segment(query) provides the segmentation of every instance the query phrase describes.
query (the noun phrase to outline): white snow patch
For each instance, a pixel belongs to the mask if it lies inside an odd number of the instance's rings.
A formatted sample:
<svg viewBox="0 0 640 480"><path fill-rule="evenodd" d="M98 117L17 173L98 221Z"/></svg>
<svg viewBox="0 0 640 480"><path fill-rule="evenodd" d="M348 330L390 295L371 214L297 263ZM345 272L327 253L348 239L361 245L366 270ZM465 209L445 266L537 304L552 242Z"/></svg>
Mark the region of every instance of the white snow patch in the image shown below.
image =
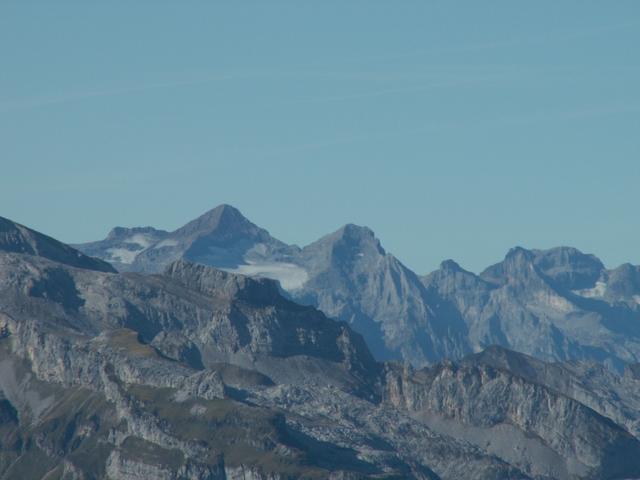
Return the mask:
<svg viewBox="0 0 640 480"><path fill-rule="evenodd" d="M148 248L151 244L149 237L143 234L135 234L123 241L123 243L141 247L135 250L131 250L124 248L110 248L105 251L110 255L110 260L120 262L120 263L131 264L139 254Z"/></svg>
<svg viewBox="0 0 640 480"><path fill-rule="evenodd" d="M632 297L635 302L640 305L640 295L633 295L633 297Z"/></svg>
<svg viewBox="0 0 640 480"><path fill-rule="evenodd" d="M291 263L280 262L260 263L248 262L248 264L239 266L233 269L224 269L225 271L250 276L263 277L273 279L279 281L284 290L291 291L301 288L305 284L308 279L308 274L306 270L299 266Z"/></svg>
<svg viewBox="0 0 640 480"><path fill-rule="evenodd" d="M587 289L577 290L573 290L573 293L586 298L599 298L603 297L607 289L607 284L601 281L597 281L594 287Z"/></svg>
<svg viewBox="0 0 640 480"><path fill-rule="evenodd" d="M262 243L257 243L259 244L255 244L251 250L253 252L259 255L267 255L267 253L268 249L266 244Z"/></svg>
<svg viewBox="0 0 640 480"><path fill-rule="evenodd" d="M136 244L140 246L144 249L149 247L151 243L151 242L148 237L142 234L135 234L127 239L124 243L131 243Z"/></svg>
<svg viewBox="0 0 640 480"><path fill-rule="evenodd" d="M155 245L153 248L172 247L178 245L178 241L173 239L165 239Z"/></svg>
<svg viewBox="0 0 640 480"><path fill-rule="evenodd" d="M136 257L142 250L132 251L127 249L121 248L111 248L107 250L110 260L115 261L126 264L132 264Z"/></svg>

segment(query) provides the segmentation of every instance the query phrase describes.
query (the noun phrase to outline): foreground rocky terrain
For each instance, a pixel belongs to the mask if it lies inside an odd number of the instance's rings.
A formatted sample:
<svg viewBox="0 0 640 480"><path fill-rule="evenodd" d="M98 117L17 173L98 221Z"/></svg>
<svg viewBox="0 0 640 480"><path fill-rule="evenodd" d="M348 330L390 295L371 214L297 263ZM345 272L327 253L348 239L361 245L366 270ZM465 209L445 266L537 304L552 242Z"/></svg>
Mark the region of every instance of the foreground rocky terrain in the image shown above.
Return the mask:
<svg viewBox="0 0 640 480"><path fill-rule="evenodd" d="M329 316L346 322L363 337L377 360L402 360L421 367L446 358L460 359L494 344L550 361L586 360L602 363L621 374L626 365L640 360L640 267L626 264L610 271L595 257L568 247L540 250L512 249L502 261L477 275L467 271L451 260L443 262L440 269L421 278L384 249L370 229L349 224L303 248L286 245L246 219L233 207L223 204L173 232L158 231L152 228L114 229L106 240L76 246L83 252L110 262L120 271L162 272L170 262L181 259L212 266L232 272L277 279L288 296L299 303L315 306Z"/></svg>
<svg viewBox="0 0 640 480"><path fill-rule="evenodd" d="M416 370L408 364L376 362L362 337L346 323L334 321L311 306L302 306L283 296L276 281L226 272L180 258L167 263L161 273L117 273L106 264L3 218L0 238L0 478L129 479L281 479L289 478L380 479L616 479L640 477L639 404L640 369L630 362L622 376L600 365L580 362L549 363L496 346L454 362L446 361ZM273 244L286 255L289 248ZM352 235L347 227L340 237Z"/></svg>

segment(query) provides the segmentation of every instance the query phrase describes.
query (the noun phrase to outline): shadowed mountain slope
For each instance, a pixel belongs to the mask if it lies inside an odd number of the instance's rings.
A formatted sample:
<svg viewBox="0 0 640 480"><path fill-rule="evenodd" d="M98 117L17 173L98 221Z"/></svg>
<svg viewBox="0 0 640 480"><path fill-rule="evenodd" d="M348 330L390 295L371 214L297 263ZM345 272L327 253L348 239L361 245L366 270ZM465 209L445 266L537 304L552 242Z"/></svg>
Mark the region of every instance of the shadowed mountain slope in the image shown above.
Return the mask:
<svg viewBox="0 0 640 480"><path fill-rule="evenodd" d="M50 259L71 266L106 272L112 272L116 271L108 263L97 258L89 257L74 249L54 239L0 216L0 251L35 255Z"/></svg>

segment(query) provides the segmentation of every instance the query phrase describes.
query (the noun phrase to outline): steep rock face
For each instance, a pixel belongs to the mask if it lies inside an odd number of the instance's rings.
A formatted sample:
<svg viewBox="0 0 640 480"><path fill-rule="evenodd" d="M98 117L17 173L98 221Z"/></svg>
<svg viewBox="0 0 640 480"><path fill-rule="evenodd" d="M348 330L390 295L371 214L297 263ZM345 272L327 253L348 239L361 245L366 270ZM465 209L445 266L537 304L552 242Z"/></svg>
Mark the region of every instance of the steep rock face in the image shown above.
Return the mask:
<svg viewBox="0 0 640 480"><path fill-rule="evenodd" d="M304 248L298 261L308 271L309 279L300 289L290 292L293 298L302 303L314 305L331 317L346 321L357 331L362 333L374 354L379 359L401 358L420 364L451 354L456 349L438 329L433 312L424 299L424 290L417 276L391 255L386 253L370 229L353 225L347 225L337 231Z"/></svg>
<svg viewBox="0 0 640 480"><path fill-rule="evenodd" d="M284 299L281 295L276 282L263 278L254 278L232 274L221 270L180 260L169 265L165 271L164 275L177 281L186 287L200 292L206 295L229 299L235 299L248 301L266 305L278 303L283 303Z"/></svg>
<svg viewBox="0 0 640 480"><path fill-rule="evenodd" d="M2 300L3 347L13 350L5 359L22 358L29 362L29 370L42 382L59 386L70 392L88 389L97 393L107 404L94 415L106 415L125 423L105 438L91 440L104 442L105 454L100 473L92 478L142 478L146 475L158 475L162 478L224 479L236 477L239 471L257 479L295 477L326 478L326 470L305 462L305 446L289 439L290 433L281 414L232 401L228 396L241 395L238 389L254 385L259 388L270 384L255 373L213 365L199 372L189 365L164 358L155 348L141 341L144 335L160 326L187 320L213 304L221 316L235 300L227 288L216 288L216 281L203 281L202 274L193 284L207 285L215 294L206 297L198 291L192 291L168 277L149 277L162 285L136 285L132 278L64 267L36 257L9 254L0 256L0 293ZM30 285L50 268L63 269L72 280L73 289L85 302L79 307L69 308L57 297L45 293L36 297L30 294ZM357 346L350 347L346 327L336 329L333 345L320 346L310 353L320 357L328 351L342 361L347 353L351 362L360 353ZM263 345L256 339L241 347L256 357L275 355L274 366L287 364L276 355L297 355ZM297 334L301 343L314 336L321 342L328 340L322 328L340 326L318 314L315 333L305 334L305 326L299 321ZM258 291L261 307L253 307L250 295L239 301L249 311L274 308L264 304L265 295ZM152 295L155 303L132 322L128 317L136 306L151 300ZM34 394L23 394L19 389L14 392L12 405L28 404ZM341 370L339 364L322 358L320 363L308 363L318 369ZM79 479L87 472L78 462L71 461L66 470L77 470ZM52 397L42 408L69 408ZM53 448L46 452L54 468L56 455L67 455ZM254 330L263 319L255 317L251 333L261 335ZM11 367L1 378L17 375L15 367ZM228 343L217 347L224 350L236 348ZM8 390L23 380L8 381ZM311 310L296 306L299 315ZM138 331L119 327L123 325L138 327ZM344 366L342 376L349 377L349 370ZM330 375L322 377L325 383L331 383ZM267 326L261 333L273 334ZM224 377L234 386L227 388ZM221 335L213 340L226 341ZM37 448L33 455L42 454Z"/></svg>
<svg viewBox="0 0 640 480"><path fill-rule="evenodd" d="M482 446L531 475L563 479L582 477L605 479L640 475L640 468L634 458L640 453L640 442L620 426L573 399L514 375L507 370L496 369L485 364L474 364L470 362L462 365L447 363L415 372L398 368L387 369L386 399L395 406L406 409L435 429L451 435L464 435L467 440ZM461 423L469 427L461 430L456 423ZM560 433L570 431L571 435Z"/></svg>
<svg viewBox="0 0 640 480"><path fill-rule="evenodd" d="M640 434L640 377L633 374L633 365L629 365L624 375L618 375L599 363L566 362L547 363L533 357L495 346L461 360L462 363L472 365L485 364L495 368L508 371L530 382L546 387L578 401L625 428L638 438Z"/></svg>
<svg viewBox="0 0 640 480"><path fill-rule="evenodd" d="M263 480L283 477L277 470L286 471L286 465L277 466L278 458L270 458L274 450L296 450L287 441L285 427L276 413L242 405L222 397L206 395L190 396L184 387L154 387L146 383L147 378L125 381L108 362L100 371L101 385L86 385L82 378L76 378L74 384L61 387L56 383L36 379L43 371L29 372L28 365L6 352L7 345L4 339L0 344L0 388L16 408L18 421L14 433L2 437L0 468L4 478L13 479L58 477L78 479L90 478L115 480L158 478L206 480L235 478L237 471L252 472L253 478ZM310 466L297 470L298 475L315 472L320 477L321 470ZM15 443L9 443L11 435L15 436Z"/></svg>
<svg viewBox="0 0 640 480"><path fill-rule="evenodd" d="M0 341L0 389L4 407L15 413L10 420L5 413L0 431L0 477L8 479L54 478L82 479L87 478L105 478L105 461L113 447L108 441L110 435L120 427L114 406L105 400L102 394L84 389L66 388L56 384L40 381L30 372L28 364L9 353L7 338Z"/></svg>
<svg viewBox="0 0 640 480"><path fill-rule="evenodd" d="M5 303L4 311L9 318L21 317L27 312L38 319L40 328L59 329L63 325L75 334L94 335L106 329L127 328L137 332L144 342L152 343L162 352L164 343L176 345L169 334L179 333L192 348L193 366L225 362L258 370L269 376L304 379L309 382L319 377L318 371L328 369L323 379L333 377L336 382L358 389L365 385L364 378L377 368L362 339L347 326L330 320L313 308L300 306L282 297L275 283L269 280L248 278L181 261L169 266L167 275L105 274L79 269L67 269L35 257L0 254L0 267L5 274L0 276L1 297ZM60 294L61 284L48 280L52 271L65 278L64 295ZM20 330L28 325L14 324Z"/></svg>
<svg viewBox="0 0 640 480"><path fill-rule="evenodd" d="M226 319L214 314L215 321L207 326L207 334L213 341L203 342L203 335L198 335L204 351L218 360L228 360L232 357L239 358L244 354L254 359L262 355L278 358L285 357L304 356L343 364L352 372L364 378L375 374L377 367L362 338L349 329L346 325L329 320L321 313L313 308L300 306L282 297L275 282L267 279L255 279L228 273L209 267L178 261L169 266L164 275L185 286L216 300L216 309L233 299L232 303L225 310ZM232 344L222 347L223 342Z"/></svg>
<svg viewBox="0 0 640 480"><path fill-rule="evenodd" d="M112 272L116 271L109 264L96 258L91 258L72 248L54 239L0 216L0 251L30 254L39 256L71 266L106 272Z"/></svg>
<svg viewBox="0 0 640 480"><path fill-rule="evenodd" d="M272 389L252 393L250 400L265 405L283 405L296 416L295 422L306 435L345 447L349 446L360 452L359 459L366 462L375 458L379 462L393 462L392 452L401 452L411 467L398 464L397 478L451 479L468 478L523 480L529 478L524 472L464 441L458 441L446 435L438 434L421 421L414 418L405 411L396 408L387 402L374 404L332 388L307 388L289 385L280 385ZM336 465L348 460L348 452L337 450L330 453L335 456L329 461Z"/></svg>

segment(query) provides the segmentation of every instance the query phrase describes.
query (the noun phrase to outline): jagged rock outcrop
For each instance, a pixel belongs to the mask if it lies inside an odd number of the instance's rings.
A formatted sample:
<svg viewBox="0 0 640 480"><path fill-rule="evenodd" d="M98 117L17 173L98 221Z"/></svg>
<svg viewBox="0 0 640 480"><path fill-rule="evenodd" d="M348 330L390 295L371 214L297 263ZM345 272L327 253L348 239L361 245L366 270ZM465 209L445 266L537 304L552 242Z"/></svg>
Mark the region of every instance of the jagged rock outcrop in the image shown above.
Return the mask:
<svg viewBox="0 0 640 480"><path fill-rule="evenodd" d="M496 454L532 475L558 479L580 477L605 479L640 475L640 467L634 459L640 454L640 442L622 427L572 398L503 369L468 360L462 364L447 363L423 370L415 371L399 368L388 368L386 398L394 405L406 409L438 431L463 438ZM572 432L569 436L558 432Z"/></svg>
<svg viewBox="0 0 640 480"><path fill-rule="evenodd" d="M446 266L422 279L431 296L450 306L449 318L458 319L464 326L467 348L472 351L479 351L491 345L499 345L546 360L595 360L621 372L626 363L635 362L640 354L640 335L638 310L628 306L633 300L633 294L627 292L624 303L606 302L606 282L611 273L605 270L601 262L591 255L586 255L573 248L558 248L544 251L515 248L510 251L503 261L489 268L477 276L469 272Z"/></svg>
<svg viewBox="0 0 640 480"><path fill-rule="evenodd" d="M544 386L578 401L623 427L637 437L640 433L640 377L634 374L634 365L629 365L623 375L619 375L600 364L592 362L563 362L547 363L533 357L495 346L466 358L461 362L473 365L481 363L503 370L508 371L533 383Z"/></svg>

